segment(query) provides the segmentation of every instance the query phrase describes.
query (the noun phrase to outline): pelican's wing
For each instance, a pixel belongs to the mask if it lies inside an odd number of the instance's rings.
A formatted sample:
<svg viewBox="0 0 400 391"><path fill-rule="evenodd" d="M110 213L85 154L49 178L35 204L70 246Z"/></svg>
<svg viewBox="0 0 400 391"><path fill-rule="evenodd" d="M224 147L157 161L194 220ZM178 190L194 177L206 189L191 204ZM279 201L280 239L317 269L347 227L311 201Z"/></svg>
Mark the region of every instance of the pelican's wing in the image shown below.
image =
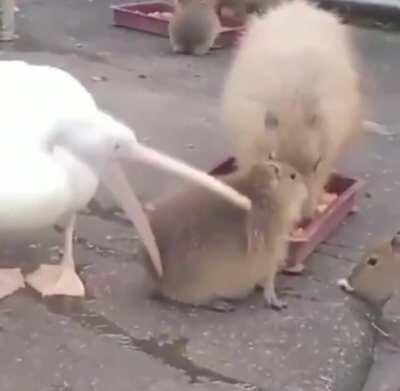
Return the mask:
<svg viewBox="0 0 400 391"><path fill-rule="evenodd" d="M1 144L0 149L0 232L8 232L29 230L46 227L54 223L64 214L67 207L72 201L73 195L64 169L48 154L23 147L10 149Z"/></svg>
<svg viewBox="0 0 400 391"><path fill-rule="evenodd" d="M0 136L0 230L12 230L27 229L47 225L54 222L64 212L66 207L71 204L73 195L64 169L50 156L43 149L47 139L57 128L57 123L65 118L80 116L97 108L93 98L79 82L67 73L59 69L47 66L31 65L21 61L0 61Z"/></svg>

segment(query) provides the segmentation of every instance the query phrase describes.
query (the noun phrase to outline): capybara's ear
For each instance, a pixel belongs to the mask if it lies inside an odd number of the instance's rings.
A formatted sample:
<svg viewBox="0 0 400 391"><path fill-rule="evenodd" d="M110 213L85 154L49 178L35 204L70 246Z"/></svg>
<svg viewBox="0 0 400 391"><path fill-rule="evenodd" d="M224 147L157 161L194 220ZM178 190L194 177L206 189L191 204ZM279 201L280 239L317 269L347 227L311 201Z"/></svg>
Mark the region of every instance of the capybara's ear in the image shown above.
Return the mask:
<svg viewBox="0 0 400 391"><path fill-rule="evenodd" d="M400 230L396 232L396 233L393 237L390 243L393 252L396 253L400 254Z"/></svg>

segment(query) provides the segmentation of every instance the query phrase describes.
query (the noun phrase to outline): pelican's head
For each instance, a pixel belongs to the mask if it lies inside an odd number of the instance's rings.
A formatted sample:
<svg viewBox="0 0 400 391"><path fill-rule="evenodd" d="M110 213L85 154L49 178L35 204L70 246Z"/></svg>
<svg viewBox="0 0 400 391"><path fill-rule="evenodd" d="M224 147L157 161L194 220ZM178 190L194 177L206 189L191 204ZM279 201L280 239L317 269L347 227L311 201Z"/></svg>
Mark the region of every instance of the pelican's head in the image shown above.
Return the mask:
<svg viewBox="0 0 400 391"><path fill-rule="evenodd" d="M184 163L160 153L139 143L132 130L109 115L99 110L95 110L83 118L69 119L58 122L48 138L48 146L51 150L56 146L64 147L92 169L113 194L119 202L132 222L136 227L149 253L157 272L162 275L162 267L159 253L154 236L147 218L136 196L127 180L121 164L121 160L142 161L181 176L205 187L214 192L219 194L242 209L248 210L252 207L250 200L225 184L199 170L193 168Z"/></svg>
<svg viewBox="0 0 400 391"><path fill-rule="evenodd" d="M47 146L51 151L55 147L62 147L66 149L91 169L114 196L127 215L135 226L149 253L151 259L158 274L162 275L162 266L159 251L151 227L138 199L128 181L120 163L122 159L128 158L132 160L138 156L136 149L138 143L134 133L126 126L100 110L96 110L82 117L60 120L51 131L47 140Z"/></svg>
<svg viewBox="0 0 400 391"><path fill-rule="evenodd" d="M56 125L48 139L48 145L51 149L55 146L61 146L66 148L77 156L100 175L110 162L121 160L123 158L132 158L134 149L138 143L134 132L125 125L119 122L107 114L99 110L95 110L94 112L78 118L61 120Z"/></svg>

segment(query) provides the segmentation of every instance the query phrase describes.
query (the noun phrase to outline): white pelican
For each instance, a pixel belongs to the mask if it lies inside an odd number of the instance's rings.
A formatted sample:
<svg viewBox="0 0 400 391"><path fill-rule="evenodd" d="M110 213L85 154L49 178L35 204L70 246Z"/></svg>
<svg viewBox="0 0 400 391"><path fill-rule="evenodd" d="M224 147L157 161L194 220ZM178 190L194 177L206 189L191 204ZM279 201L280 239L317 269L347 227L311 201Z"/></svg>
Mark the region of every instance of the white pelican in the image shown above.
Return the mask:
<svg viewBox="0 0 400 391"><path fill-rule="evenodd" d="M43 264L26 278L27 283L43 295L61 295L84 296L84 287L75 270L73 255L73 233L77 212L86 206L95 193L101 180L116 198L136 228L148 251L158 273L162 273L159 251L150 226L138 200L130 187L120 164L123 159L142 161L186 178L206 187L247 210L251 207L250 200L208 175L174 159L168 157L140 144L131 130L98 108L91 94L73 77L60 69L47 66L32 65L21 61L0 61L0 129L1 135L0 158L0 233L10 233L37 229L53 225L60 221L66 222L64 252L60 265ZM22 285L22 275L14 269L0 269L0 298L13 292Z"/></svg>

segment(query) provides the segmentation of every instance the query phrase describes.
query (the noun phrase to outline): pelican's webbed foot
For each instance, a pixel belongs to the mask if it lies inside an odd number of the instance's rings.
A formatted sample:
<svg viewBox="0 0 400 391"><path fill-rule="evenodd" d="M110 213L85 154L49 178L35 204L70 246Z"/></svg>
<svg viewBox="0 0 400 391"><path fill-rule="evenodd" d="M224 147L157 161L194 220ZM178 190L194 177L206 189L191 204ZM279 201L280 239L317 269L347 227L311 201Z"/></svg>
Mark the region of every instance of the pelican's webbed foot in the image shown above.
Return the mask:
<svg viewBox="0 0 400 391"><path fill-rule="evenodd" d="M12 294L19 289L25 287L24 279L19 268L9 268L7 269L0 269L0 299L1 299Z"/></svg>
<svg viewBox="0 0 400 391"><path fill-rule="evenodd" d="M85 292L84 286L81 280L73 268L69 267L63 267L63 265L53 265L43 264L35 271L27 276L26 279L27 284L37 291L41 293L42 296L62 295L71 296L84 296Z"/></svg>

